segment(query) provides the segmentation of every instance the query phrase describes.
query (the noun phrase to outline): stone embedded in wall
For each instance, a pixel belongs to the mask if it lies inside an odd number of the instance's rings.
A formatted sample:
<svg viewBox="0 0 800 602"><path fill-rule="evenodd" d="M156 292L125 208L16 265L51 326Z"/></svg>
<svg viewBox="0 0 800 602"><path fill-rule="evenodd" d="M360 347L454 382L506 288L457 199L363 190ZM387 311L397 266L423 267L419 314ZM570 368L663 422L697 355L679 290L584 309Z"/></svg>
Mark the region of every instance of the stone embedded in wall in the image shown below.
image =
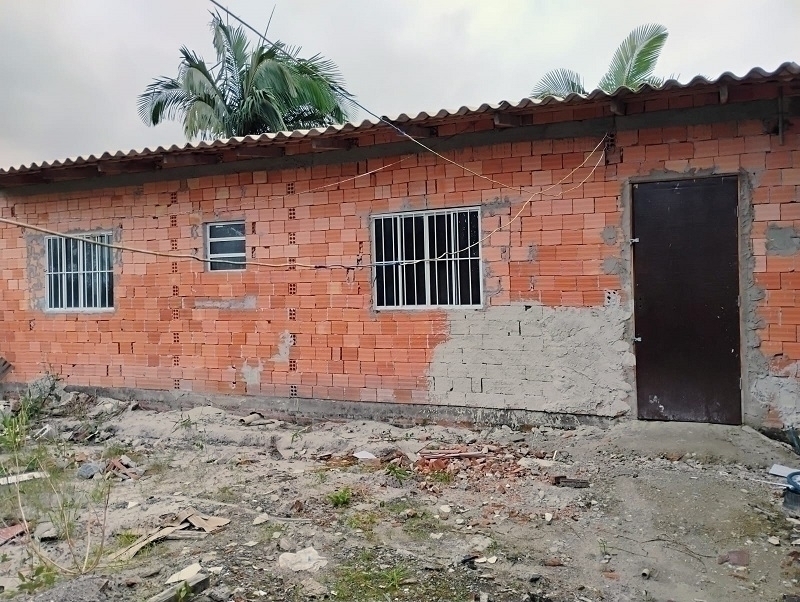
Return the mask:
<svg viewBox="0 0 800 602"><path fill-rule="evenodd" d="M633 389L628 376L636 360L625 337L625 327L632 313L619 305L600 308L570 308L520 304L462 313L450 313L450 338L435 348L429 373L430 401L439 404L609 416L619 416L630 411L629 398Z"/></svg>

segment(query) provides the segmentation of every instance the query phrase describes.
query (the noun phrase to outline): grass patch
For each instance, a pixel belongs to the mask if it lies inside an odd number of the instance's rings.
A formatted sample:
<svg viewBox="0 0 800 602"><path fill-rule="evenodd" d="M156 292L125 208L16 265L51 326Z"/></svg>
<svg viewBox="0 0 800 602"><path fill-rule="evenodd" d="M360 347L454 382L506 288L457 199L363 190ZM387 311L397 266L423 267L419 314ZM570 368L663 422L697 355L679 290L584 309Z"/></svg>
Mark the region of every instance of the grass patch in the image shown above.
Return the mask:
<svg viewBox="0 0 800 602"><path fill-rule="evenodd" d="M403 497L386 502L380 502L380 507L386 512L392 514L400 514L406 510L415 508L413 504Z"/></svg>
<svg viewBox="0 0 800 602"><path fill-rule="evenodd" d="M449 484L453 482L454 478L453 474L445 471L437 470L438 471L433 471L427 475L428 479L434 482L445 484Z"/></svg>
<svg viewBox="0 0 800 602"><path fill-rule="evenodd" d="M334 570L328 585L335 595L332 599L353 602L401 601L406 602L452 602L473 599L471 592L480 586L474 576L456 572L416 570L409 562L397 562L394 554L385 555L380 548L371 548L360 553L355 560Z"/></svg>
<svg viewBox="0 0 800 602"><path fill-rule="evenodd" d="M428 538L430 533L435 532L441 532L444 526L441 521L425 511L421 511L413 516L406 519L402 528L404 532L414 537L421 538Z"/></svg>
<svg viewBox="0 0 800 602"><path fill-rule="evenodd" d="M353 497L353 493L351 489L347 487L345 487L332 493L328 494L327 498L334 508L344 507L350 504Z"/></svg>
<svg viewBox="0 0 800 602"><path fill-rule="evenodd" d="M137 533L130 531L123 531L115 535L116 542L120 548L125 548L131 545L141 537Z"/></svg>
<svg viewBox="0 0 800 602"><path fill-rule="evenodd" d="M394 477L401 484L408 480L413 476L411 471L403 467L398 464L389 463L386 468L386 474L391 477Z"/></svg>
<svg viewBox="0 0 800 602"><path fill-rule="evenodd" d="M366 512L364 513L354 514L346 518L344 522L350 529L359 529L370 534L378 522L379 516L373 512Z"/></svg>
<svg viewBox="0 0 800 602"><path fill-rule="evenodd" d="M336 599L352 601L385 599L386 596L394 597L401 587L403 582L411 574L408 568L400 564L390 569L382 570L369 566L364 566L360 563L345 566L337 571L335 581L331 586L332 591L336 591Z"/></svg>
<svg viewBox="0 0 800 602"><path fill-rule="evenodd" d="M239 495L229 486L222 486L213 494L212 499L225 503L234 503L239 499Z"/></svg>

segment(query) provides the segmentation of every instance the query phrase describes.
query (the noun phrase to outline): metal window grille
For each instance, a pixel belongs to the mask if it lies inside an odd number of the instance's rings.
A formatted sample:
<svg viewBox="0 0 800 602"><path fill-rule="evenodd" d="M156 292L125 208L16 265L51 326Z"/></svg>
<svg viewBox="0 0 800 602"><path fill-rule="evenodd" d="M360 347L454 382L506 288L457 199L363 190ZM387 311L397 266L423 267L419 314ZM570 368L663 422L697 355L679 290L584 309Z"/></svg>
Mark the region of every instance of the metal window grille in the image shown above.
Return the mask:
<svg viewBox="0 0 800 602"><path fill-rule="evenodd" d="M373 275L375 308L474 307L482 307L483 291L480 236L480 209L466 209L411 212L374 217L372 225L374 268Z"/></svg>
<svg viewBox="0 0 800 602"><path fill-rule="evenodd" d="M246 268L246 261L245 222L225 222L207 224L207 257L209 261L209 267L210 271L241 270Z"/></svg>
<svg viewBox="0 0 800 602"><path fill-rule="evenodd" d="M47 309L79 310L84 309L108 309L114 306L113 290L114 284L113 266L111 249L92 243L97 242L107 244L112 244L112 234L105 233L80 236L82 240L53 236L46 239L47 257Z"/></svg>

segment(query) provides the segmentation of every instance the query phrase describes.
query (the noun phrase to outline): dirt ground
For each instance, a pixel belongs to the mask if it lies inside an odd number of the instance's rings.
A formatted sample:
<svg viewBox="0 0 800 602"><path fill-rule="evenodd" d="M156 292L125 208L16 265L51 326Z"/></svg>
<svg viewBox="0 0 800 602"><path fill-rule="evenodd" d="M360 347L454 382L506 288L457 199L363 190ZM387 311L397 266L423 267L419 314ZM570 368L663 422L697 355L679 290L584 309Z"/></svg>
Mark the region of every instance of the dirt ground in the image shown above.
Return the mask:
<svg viewBox="0 0 800 602"><path fill-rule="evenodd" d="M0 488L4 526L19 524L23 510L32 530L50 519L58 532L55 539L32 540L24 533L0 545L0 575L10 597L42 601L145 600L165 589L168 576L197 562L211 584L195 598L185 590L173 599L205 601L284 600L521 601L778 601L788 594L800 595L800 530L781 510L781 490L766 472L772 463L800 466L800 459L785 446L746 428L696 424L625 421L608 428L588 427L562 431L542 427L519 433L506 427L483 430L437 426L401 427L362 421L296 424L261 419L245 426L240 417L209 406L162 413L102 399L81 416L44 417L30 432L49 424L50 430L24 447L52 476ZM155 541L127 561L111 561L109 556L170 522L176 514L188 509L231 521L211 534L191 530L184 538ZM117 478L110 471L87 480L77 476L82 465L126 456L138 478ZM66 569L75 565L70 543L82 558L87 524L95 535L89 546L100 566L80 577L47 567L48 559ZM291 553L312 548L322 559L310 570L293 571ZM70 498L71 536L58 524L65 511L52 500ZM725 561L730 551L747 551L750 560L742 567ZM588 481L589 487L555 486L557 476ZM428 459L435 449L457 452L458 458ZM104 483L110 485L106 519L104 498L95 494ZM371 452L377 459L357 460L354 452ZM12 453L0 457L5 468L13 464Z"/></svg>

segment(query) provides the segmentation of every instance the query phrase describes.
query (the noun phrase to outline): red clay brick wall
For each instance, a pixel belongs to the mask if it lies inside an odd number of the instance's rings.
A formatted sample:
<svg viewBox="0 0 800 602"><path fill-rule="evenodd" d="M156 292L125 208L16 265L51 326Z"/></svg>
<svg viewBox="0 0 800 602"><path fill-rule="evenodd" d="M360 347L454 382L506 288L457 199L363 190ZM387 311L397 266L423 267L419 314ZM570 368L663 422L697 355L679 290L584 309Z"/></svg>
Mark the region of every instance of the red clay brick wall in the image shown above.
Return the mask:
<svg viewBox="0 0 800 602"><path fill-rule="evenodd" d="M42 266L40 257L30 257L18 228L0 224L0 312L0 353L16 365L12 380L25 381L50 368L73 384L229 393L376 401L429 402L427 372L434 348L449 336L446 311L372 311L371 270L248 267L245 272L207 272L199 261L177 260L177 274L172 260L122 251L115 289L116 310L108 313L51 313L32 309L31 279ZM487 306L525 301L554 306L600 306L608 289L626 294L619 275L603 273L603 260L622 256L622 187L627 178L669 172L735 173L744 169L754 187L752 236L756 283L767 292L757 311L764 319L760 350L773 361L775 375L792 378L784 367L800 362L800 256L768 254L766 236L768 225L800 229L800 137L796 126L787 132L782 146L777 136L764 134L762 121L619 132L616 143L623 151L623 162L593 169L599 154L570 176L599 140L593 139L534 141L463 149L447 155L473 170L501 182L547 191L555 197L535 197L511 226L491 236L482 251L488 275L484 283ZM121 244L166 252L203 253L202 223L242 218L246 221L248 254L254 262L370 263L370 215L391 211L483 205L483 233L507 223L530 195L477 178L427 153L403 158L402 164L316 192L302 193L401 160L396 156L353 164L208 177L128 188L25 198L0 197L1 215L61 231L105 229L121 232ZM255 295L255 309L204 309L195 307L198 299L238 302ZM297 335L287 357L296 361L296 372L279 350L284 332ZM602 236L606 227L616 228L616 244L608 244ZM291 181L299 194L285 194ZM289 320L289 309L296 309L296 320ZM289 244L289 232L295 233L296 244ZM289 284L296 284L296 294L289 294Z"/></svg>

